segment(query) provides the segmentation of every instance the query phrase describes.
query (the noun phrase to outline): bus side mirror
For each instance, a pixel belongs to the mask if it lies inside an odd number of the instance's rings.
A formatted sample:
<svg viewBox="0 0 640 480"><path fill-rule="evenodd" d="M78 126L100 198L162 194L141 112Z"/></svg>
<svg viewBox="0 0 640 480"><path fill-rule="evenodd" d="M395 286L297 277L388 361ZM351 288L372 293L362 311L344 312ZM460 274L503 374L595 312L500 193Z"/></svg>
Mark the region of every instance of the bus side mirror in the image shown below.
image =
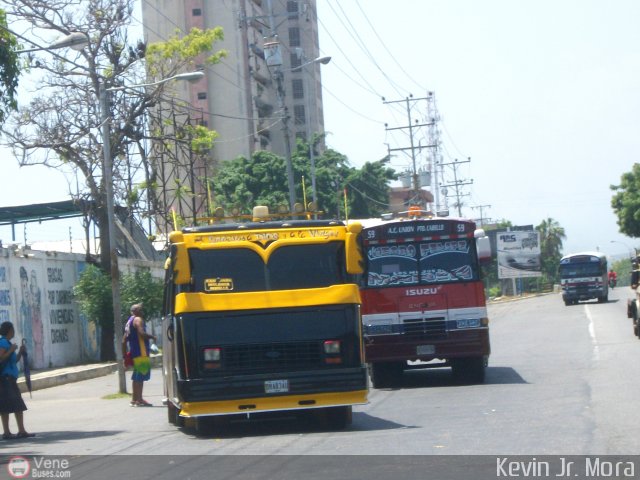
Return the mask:
<svg viewBox="0 0 640 480"><path fill-rule="evenodd" d="M172 259L174 273L173 280L175 284L189 284L191 280L191 276L189 260L187 249L184 243L172 244L172 251L171 255Z"/></svg>
<svg viewBox="0 0 640 480"><path fill-rule="evenodd" d="M479 262L482 264L490 262L492 254L491 250L491 246L489 237L486 236L482 237L476 238L476 246Z"/></svg>
<svg viewBox="0 0 640 480"><path fill-rule="evenodd" d="M345 245L346 267L347 273L352 274L359 274L363 273L363 258L360 240L360 233L362 229L362 225L357 222L348 224L348 231L345 236Z"/></svg>

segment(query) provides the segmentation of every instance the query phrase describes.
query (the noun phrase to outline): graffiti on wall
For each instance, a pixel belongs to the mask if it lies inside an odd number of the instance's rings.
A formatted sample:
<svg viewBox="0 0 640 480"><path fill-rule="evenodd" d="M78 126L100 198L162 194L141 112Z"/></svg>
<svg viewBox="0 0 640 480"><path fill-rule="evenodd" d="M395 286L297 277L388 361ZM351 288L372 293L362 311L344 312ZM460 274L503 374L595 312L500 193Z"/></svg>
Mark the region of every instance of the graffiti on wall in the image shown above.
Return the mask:
<svg viewBox="0 0 640 480"><path fill-rule="evenodd" d="M19 269L20 286L18 303L19 307L19 316L18 321L19 327L26 345L27 350L31 355L30 360L34 366L42 366L44 362L44 330L42 317L41 298L41 291L38 285L38 276L35 269L31 269L30 272L22 265Z"/></svg>
<svg viewBox="0 0 640 480"><path fill-rule="evenodd" d="M0 265L0 322L11 321L11 308L12 304L11 299L10 285L8 281L7 272L7 265Z"/></svg>

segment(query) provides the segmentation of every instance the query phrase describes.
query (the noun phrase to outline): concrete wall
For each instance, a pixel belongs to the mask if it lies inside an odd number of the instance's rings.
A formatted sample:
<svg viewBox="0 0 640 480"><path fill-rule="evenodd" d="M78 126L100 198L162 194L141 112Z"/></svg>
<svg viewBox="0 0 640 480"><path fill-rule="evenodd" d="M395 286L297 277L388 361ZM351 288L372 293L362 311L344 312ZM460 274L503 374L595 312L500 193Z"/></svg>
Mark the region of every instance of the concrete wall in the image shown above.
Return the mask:
<svg viewBox="0 0 640 480"><path fill-rule="evenodd" d="M86 267L84 255L27 250L14 250L0 247L0 322L10 321L14 324L16 332L14 342L18 343L25 339L31 367L36 369L74 365L99 360L100 330L82 315L74 301L72 291L81 273ZM136 260L120 259L122 273L132 272L139 268L150 268L154 277L162 278L162 262L153 263Z"/></svg>

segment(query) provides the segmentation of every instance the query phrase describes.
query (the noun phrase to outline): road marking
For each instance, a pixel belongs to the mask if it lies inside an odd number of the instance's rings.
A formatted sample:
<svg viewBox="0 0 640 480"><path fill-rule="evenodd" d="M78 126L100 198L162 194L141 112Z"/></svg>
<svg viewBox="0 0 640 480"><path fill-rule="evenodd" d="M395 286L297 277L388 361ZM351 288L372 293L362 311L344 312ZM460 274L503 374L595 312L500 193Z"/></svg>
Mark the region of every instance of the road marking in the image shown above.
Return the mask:
<svg viewBox="0 0 640 480"><path fill-rule="evenodd" d="M594 361L599 361L599 347L597 341L595 330L595 325L588 305L584 305L586 315L589 321L588 331L590 336L593 349L593 354L592 356Z"/></svg>

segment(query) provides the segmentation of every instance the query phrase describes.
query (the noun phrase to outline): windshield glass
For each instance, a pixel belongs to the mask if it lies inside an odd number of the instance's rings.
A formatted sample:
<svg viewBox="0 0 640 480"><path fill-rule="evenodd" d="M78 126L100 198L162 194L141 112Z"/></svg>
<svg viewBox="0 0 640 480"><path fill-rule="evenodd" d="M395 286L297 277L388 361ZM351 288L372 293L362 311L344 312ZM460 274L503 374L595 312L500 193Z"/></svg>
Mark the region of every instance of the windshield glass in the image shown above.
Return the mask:
<svg viewBox="0 0 640 480"><path fill-rule="evenodd" d="M566 264L560 265L560 274L562 278L572 278L588 276L600 276L604 271L602 267L598 263L592 262L594 263L582 263Z"/></svg>
<svg viewBox="0 0 640 480"><path fill-rule="evenodd" d="M366 286L373 287L404 285L412 285L470 281L478 280L478 267L471 241L467 239L446 240L404 244L398 245L381 245L370 246L367 250L367 259Z"/></svg>
<svg viewBox="0 0 640 480"><path fill-rule="evenodd" d="M189 253L192 271L194 291L212 293L259 291L318 288L346 283L347 277L344 262L344 251L342 242L331 242L326 244L298 245L283 246L273 251L266 266L261 257L254 251L242 248L202 250L190 248Z"/></svg>

